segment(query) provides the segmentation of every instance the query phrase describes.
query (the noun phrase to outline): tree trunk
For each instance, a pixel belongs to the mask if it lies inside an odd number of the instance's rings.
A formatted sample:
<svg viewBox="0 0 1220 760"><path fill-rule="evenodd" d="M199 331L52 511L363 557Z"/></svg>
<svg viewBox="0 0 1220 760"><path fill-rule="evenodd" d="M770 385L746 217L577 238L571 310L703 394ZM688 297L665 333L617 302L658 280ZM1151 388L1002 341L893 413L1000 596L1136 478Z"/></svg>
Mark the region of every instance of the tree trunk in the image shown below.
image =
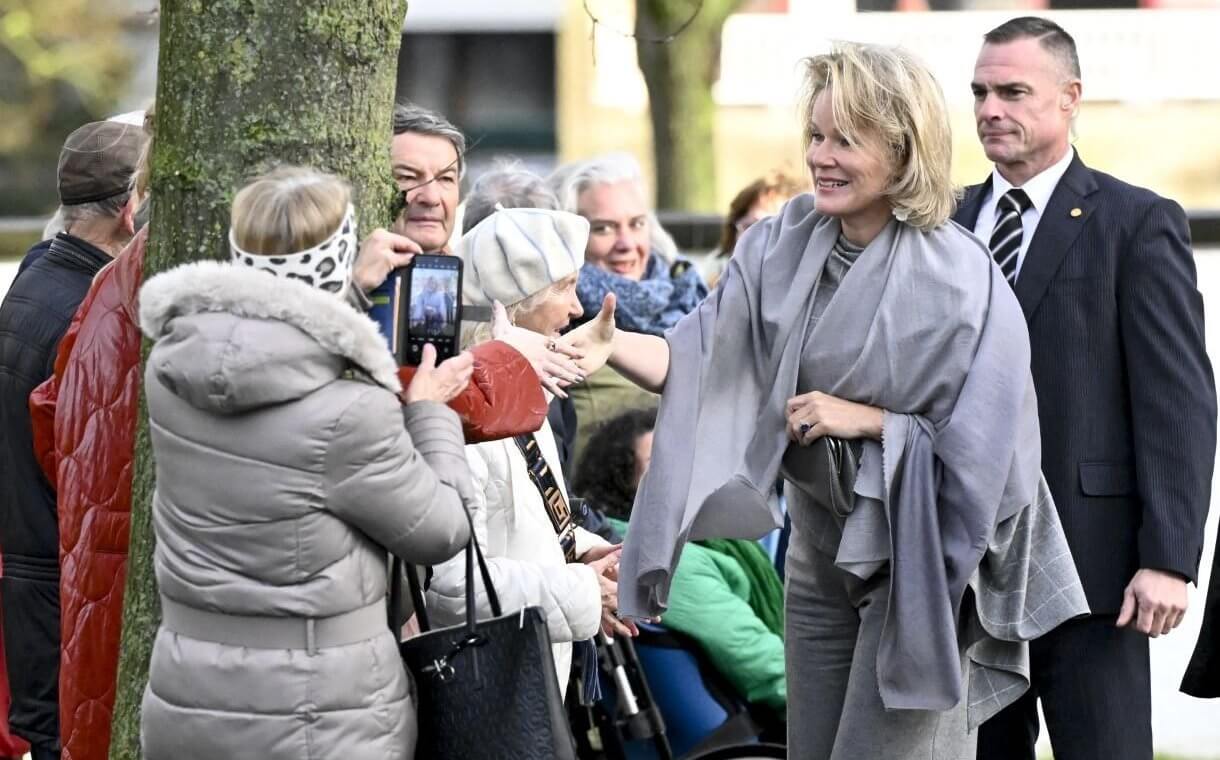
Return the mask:
<svg viewBox="0 0 1220 760"><path fill-rule="evenodd" d="M636 0L636 43L638 60L649 92L657 186L657 208L714 211L716 198L714 143L715 106L710 89L718 77L722 28L727 18L740 4L742 0L692 0L685 2L670 0ZM670 42L656 41L677 31L694 11L697 5L701 6L695 19Z"/></svg>
<svg viewBox="0 0 1220 760"><path fill-rule="evenodd" d="M350 181L364 230L387 223L394 195L387 162L397 62L406 0L162 0L160 11L160 50L152 181L153 219L144 269L145 277L191 260L228 258L227 232L231 199L246 179L278 163L307 165L338 174ZM119 760L139 759L140 706L160 610L153 568L154 537L150 520L155 471L144 403L142 398L133 488L131 531L120 657L110 756Z"/></svg>

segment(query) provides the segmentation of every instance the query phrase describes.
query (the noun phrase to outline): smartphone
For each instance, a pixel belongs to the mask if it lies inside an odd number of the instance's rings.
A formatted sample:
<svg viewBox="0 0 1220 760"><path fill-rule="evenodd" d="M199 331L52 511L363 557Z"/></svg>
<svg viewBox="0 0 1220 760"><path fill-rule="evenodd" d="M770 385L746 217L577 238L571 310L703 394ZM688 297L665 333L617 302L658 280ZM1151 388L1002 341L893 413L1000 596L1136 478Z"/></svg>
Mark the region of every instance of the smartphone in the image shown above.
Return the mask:
<svg viewBox="0 0 1220 760"><path fill-rule="evenodd" d="M401 364L419 365L424 345L431 343L437 351L437 363L460 353L460 327L462 319L462 259L457 256L437 254L417 254L402 274L401 293L405 296L399 316L398 337L399 360Z"/></svg>

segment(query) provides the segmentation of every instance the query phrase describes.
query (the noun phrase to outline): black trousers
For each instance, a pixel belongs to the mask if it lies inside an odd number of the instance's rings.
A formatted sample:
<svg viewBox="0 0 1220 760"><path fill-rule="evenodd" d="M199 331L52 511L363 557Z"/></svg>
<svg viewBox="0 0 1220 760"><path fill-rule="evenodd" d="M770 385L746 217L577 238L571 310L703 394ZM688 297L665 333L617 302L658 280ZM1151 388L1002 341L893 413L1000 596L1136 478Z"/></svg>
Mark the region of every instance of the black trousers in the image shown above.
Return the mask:
<svg viewBox="0 0 1220 760"><path fill-rule="evenodd" d="M57 577L24 578L7 575L0 580L0 602L3 606L4 646L11 697L9 720L11 732L38 748L59 749L58 683L60 646L59 586ZM10 568L6 557L6 573Z"/></svg>
<svg viewBox="0 0 1220 760"><path fill-rule="evenodd" d="M1021 698L980 727L977 756L979 760L1033 760L1040 727L1036 705L1041 700L1055 760L1151 760L1153 756L1151 718L1150 669L1148 637L1133 630L1115 628L1116 615L1095 615L1067 622L1031 644L1031 688Z"/></svg>
<svg viewBox="0 0 1220 760"><path fill-rule="evenodd" d="M61 756L61 751L53 747L43 746L32 746L30 755L32 760L60 760Z"/></svg>

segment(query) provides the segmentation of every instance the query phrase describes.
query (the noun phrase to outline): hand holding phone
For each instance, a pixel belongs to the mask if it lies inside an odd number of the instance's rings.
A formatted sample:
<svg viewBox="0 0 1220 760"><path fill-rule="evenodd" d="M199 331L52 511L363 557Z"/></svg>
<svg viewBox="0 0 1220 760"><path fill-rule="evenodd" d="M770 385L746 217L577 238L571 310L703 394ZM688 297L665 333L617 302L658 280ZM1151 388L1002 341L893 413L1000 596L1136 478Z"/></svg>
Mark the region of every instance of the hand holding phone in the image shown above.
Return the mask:
<svg viewBox="0 0 1220 760"><path fill-rule="evenodd" d="M420 365L425 345L432 345L436 352L438 364L458 354L460 349L460 325L462 318L462 260L456 256L433 254L416 254L405 270L405 281L403 291L406 296L400 319L405 321L405 329L399 329L402 336L400 364Z"/></svg>
<svg viewBox="0 0 1220 760"><path fill-rule="evenodd" d="M421 351L421 361L410 383L403 393L403 402L410 403L416 401L434 401L440 403L446 403L460 394L468 386L473 370L473 356L468 352L463 352L438 366L436 350L431 344L426 344Z"/></svg>

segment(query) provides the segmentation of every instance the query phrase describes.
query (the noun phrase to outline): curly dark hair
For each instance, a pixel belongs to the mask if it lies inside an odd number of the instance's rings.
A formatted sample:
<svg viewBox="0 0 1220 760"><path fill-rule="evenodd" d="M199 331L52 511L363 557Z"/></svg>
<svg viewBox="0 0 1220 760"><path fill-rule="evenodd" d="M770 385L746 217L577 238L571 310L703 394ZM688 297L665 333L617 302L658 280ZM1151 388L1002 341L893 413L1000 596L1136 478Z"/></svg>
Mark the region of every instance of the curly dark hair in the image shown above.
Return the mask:
<svg viewBox="0 0 1220 760"><path fill-rule="evenodd" d="M610 517L625 520L629 518L635 496L635 487L632 483L636 465L635 456L635 444L639 437L653 430L656 424L657 412L655 408L629 410L608 420L599 426L591 436L583 452L572 483L572 490Z"/></svg>

